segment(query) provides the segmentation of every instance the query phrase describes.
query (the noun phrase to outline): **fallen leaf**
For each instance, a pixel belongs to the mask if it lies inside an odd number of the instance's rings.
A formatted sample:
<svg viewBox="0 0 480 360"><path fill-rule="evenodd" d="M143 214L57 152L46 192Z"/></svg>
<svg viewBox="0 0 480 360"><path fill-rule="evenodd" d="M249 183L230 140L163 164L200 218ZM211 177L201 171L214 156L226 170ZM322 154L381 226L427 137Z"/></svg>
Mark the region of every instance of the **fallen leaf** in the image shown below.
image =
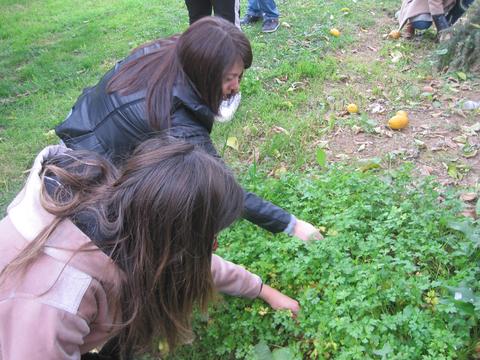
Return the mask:
<svg viewBox="0 0 480 360"><path fill-rule="evenodd" d="M467 80L467 76L464 72L458 71L456 74L459 79L463 81L466 81Z"/></svg>
<svg viewBox="0 0 480 360"><path fill-rule="evenodd" d="M364 131L363 130L361 127L360 127L356 125L355 125L353 126L352 127L352 132L356 135Z"/></svg>
<svg viewBox="0 0 480 360"><path fill-rule="evenodd" d="M229 137L227 140L227 146L237 151L239 150L239 146L238 139L235 137Z"/></svg>
<svg viewBox="0 0 480 360"><path fill-rule="evenodd" d="M477 123L471 126L470 129L476 132L480 131L480 122L477 122Z"/></svg>
<svg viewBox="0 0 480 360"><path fill-rule="evenodd" d="M291 28L291 25L290 24L286 22L282 22L282 26L286 28Z"/></svg>
<svg viewBox="0 0 480 360"><path fill-rule="evenodd" d="M462 156L466 158L471 158L476 156L478 151L475 147L470 145L471 144L467 143L463 146L462 151Z"/></svg>
<svg viewBox="0 0 480 360"><path fill-rule="evenodd" d="M373 114L380 114L385 112L386 110L384 106L377 102L376 102L369 105L368 106L368 111Z"/></svg>
<svg viewBox="0 0 480 360"><path fill-rule="evenodd" d="M44 136L47 137L55 136L55 130L51 129L53 130L50 130L44 133Z"/></svg>
<svg viewBox="0 0 480 360"><path fill-rule="evenodd" d="M370 159L363 159L359 161L360 165L360 166L357 170L364 172L375 169L381 168L381 159L379 158L372 158Z"/></svg>
<svg viewBox="0 0 480 360"><path fill-rule="evenodd" d="M458 145L453 141L449 138L447 137L445 137L444 141L446 146L453 149L457 149L458 147Z"/></svg>
<svg viewBox="0 0 480 360"><path fill-rule="evenodd" d="M273 126L272 129L275 133L283 133L287 135L290 135L288 131L285 129L279 126Z"/></svg>
<svg viewBox="0 0 480 360"><path fill-rule="evenodd" d="M336 155L335 156L335 157L341 160L348 160L350 157L346 154L341 153Z"/></svg>
<svg viewBox="0 0 480 360"><path fill-rule="evenodd" d="M400 51L396 50L394 51L392 51L391 55L392 59L392 63L396 63L400 61L402 59L403 55Z"/></svg>
<svg viewBox="0 0 480 360"><path fill-rule="evenodd" d="M373 131L377 134L384 134L385 131L384 130L382 126L378 126L374 128Z"/></svg>
<svg viewBox="0 0 480 360"><path fill-rule="evenodd" d="M460 180L463 178L463 175L459 172L456 164L454 163L449 163L448 165L447 172L449 176L455 179Z"/></svg>
<svg viewBox="0 0 480 360"><path fill-rule="evenodd" d="M426 148L426 146L425 142L422 141L418 139L414 138L414 141L415 145L419 147L420 148Z"/></svg>
<svg viewBox="0 0 480 360"><path fill-rule="evenodd" d="M305 88L306 84L307 83L301 82L293 82L289 88L290 89L287 89L288 92L295 91L299 89L301 89Z"/></svg>
<svg viewBox="0 0 480 360"><path fill-rule="evenodd" d="M274 176L276 177L280 177L286 174L287 172L287 168L283 165L278 168L274 170Z"/></svg>
<svg viewBox="0 0 480 360"><path fill-rule="evenodd" d="M464 134L472 136L475 136L477 131L480 131L480 122L469 127L467 126L462 126L461 128Z"/></svg>
<svg viewBox="0 0 480 360"><path fill-rule="evenodd" d="M467 141L467 137L464 135L459 135L461 136L457 136L451 139L454 141L461 144L465 144Z"/></svg>
<svg viewBox="0 0 480 360"><path fill-rule="evenodd" d="M469 202L474 200L477 199L478 196L477 193L473 192L469 192L467 193L462 193L460 196L460 198L462 201Z"/></svg>
<svg viewBox="0 0 480 360"><path fill-rule="evenodd" d="M427 176L431 175L434 170L433 168L427 165L422 165L420 169L420 173L425 176Z"/></svg>
<svg viewBox="0 0 480 360"><path fill-rule="evenodd" d="M460 213L465 217L469 217L475 220L476 218L477 220L477 215L476 211L474 207L470 207L465 209Z"/></svg>

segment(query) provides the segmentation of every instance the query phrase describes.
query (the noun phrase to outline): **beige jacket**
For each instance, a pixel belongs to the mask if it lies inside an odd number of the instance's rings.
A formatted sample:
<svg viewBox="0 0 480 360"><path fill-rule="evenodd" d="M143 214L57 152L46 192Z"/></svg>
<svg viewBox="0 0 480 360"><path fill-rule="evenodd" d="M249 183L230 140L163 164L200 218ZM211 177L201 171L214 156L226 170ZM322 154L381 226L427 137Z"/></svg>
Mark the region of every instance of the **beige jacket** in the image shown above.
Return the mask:
<svg viewBox="0 0 480 360"><path fill-rule="evenodd" d="M399 23L400 29L404 26L409 19L418 15L422 14L426 14L437 15L444 14L450 10L455 4L457 0L403 0L398 19Z"/></svg>
<svg viewBox="0 0 480 360"><path fill-rule="evenodd" d="M80 359L81 354L101 345L117 333L119 316L113 313L114 290L122 275L119 269L110 258L94 245L89 238L70 221L63 221L49 237L42 253L23 274L10 276L5 282L0 284L0 360L33 360ZM48 154L65 151L64 147L57 146L46 149L40 153L35 162L26 185L9 207L7 217L0 221L0 271L15 258L20 251L54 220L53 216L41 207L39 197L41 182L38 174L43 160ZM260 293L261 281L259 277L234 264L214 255L212 259L212 273L217 290L227 294L255 298ZM89 251L76 251L81 247L86 247Z"/></svg>

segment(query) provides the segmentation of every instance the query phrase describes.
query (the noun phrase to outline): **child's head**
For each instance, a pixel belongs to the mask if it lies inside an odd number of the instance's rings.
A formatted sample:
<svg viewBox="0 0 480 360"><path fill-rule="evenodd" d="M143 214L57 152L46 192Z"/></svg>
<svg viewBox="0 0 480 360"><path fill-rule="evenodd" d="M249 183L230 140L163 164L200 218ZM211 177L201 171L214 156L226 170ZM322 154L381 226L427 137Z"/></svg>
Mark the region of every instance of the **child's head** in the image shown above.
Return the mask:
<svg viewBox="0 0 480 360"><path fill-rule="evenodd" d="M184 248L191 247L191 249L198 247L199 252L210 255L213 237L240 216L243 206L243 192L230 172L221 162L191 144L170 139L156 138L140 144L121 169L118 179L111 187L112 194L125 209L124 217L129 223L137 225L140 232L151 231L151 236L157 237L159 231L163 235L171 233L175 239L175 246Z"/></svg>
<svg viewBox="0 0 480 360"><path fill-rule="evenodd" d="M218 114L221 102L239 91L239 86L244 70L251 66L253 56L250 43L244 33L228 21L218 17L205 17L193 23L184 33L144 44L133 50L131 59L122 64L108 83L107 89L108 93L119 92L122 96L141 90L146 90L146 113L151 127L156 130L163 130L169 128L173 102L173 93L176 85L189 87L193 84L194 90L180 89L181 95L193 97L193 93L197 93L202 101L214 114ZM193 103L198 100L192 97Z"/></svg>
<svg viewBox="0 0 480 360"><path fill-rule="evenodd" d="M240 216L243 208L243 192L232 175L220 162L192 145L184 143L165 144L163 140L154 139L141 144L125 164L118 179L108 192L110 215L121 221L120 238L115 251L118 263L123 267L128 280L123 300L128 302L125 319L132 322L125 335L128 344L143 344L154 336L166 337L171 346L190 337L190 318L195 302L204 310L212 294L211 259L214 236Z"/></svg>
<svg viewBox="0 0 480 360"><path fill-rule="evenodd" d="M51 197L53 191L44 191L46 208L57 216L73 218L79 213L88 214L98 232L94 240L103 249L110 249L112 259L124 272L123 282L119 287L120 297L117 302L127 326L121 332L122 345L130 349L145 349L158 337L166 338L172 347L189 338L191 314L196 303L204 310L213 293L213 282L211 272L211 258L215 235L239 218L243 209L243 191L232 175L219 161L190 144L171 140L155 138L142 143L118 171L109 170L109 165L93 154L90 160L87 153L69 152L67 156L49 161L43 173L61 184Z"/></svg>
<svg viewBox="0 0 480 360"><path fill-rule="evenodd" d="M243 71L251 66L253 56L250 42L243 32L230 22L219 17L205 17L193 23L179 38L176 51L183 70L194 84L206 103L216 112L222 99L237 92ZM231 72L235 73L235 84L229 79Z"/></svg>

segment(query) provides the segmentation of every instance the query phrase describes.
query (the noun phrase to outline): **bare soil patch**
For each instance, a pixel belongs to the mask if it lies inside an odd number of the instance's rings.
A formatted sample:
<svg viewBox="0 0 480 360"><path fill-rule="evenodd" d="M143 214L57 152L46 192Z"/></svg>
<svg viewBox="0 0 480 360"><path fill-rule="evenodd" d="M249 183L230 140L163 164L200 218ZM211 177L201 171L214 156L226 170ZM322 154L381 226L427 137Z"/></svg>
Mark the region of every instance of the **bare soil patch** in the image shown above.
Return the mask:
<svg viewBox="0 0 480 360"><path fill-rule="evenodd" d="M433 68L431 74L422 79L416 79L416 85L423 91L415 105L410 105L400 108L386 96L370 95L372 80L356 76L349 79L357 91L366 93L367 103L361 111L367 112L371 128L366 130L364 126L341 126L329 135L327 151L330 159L337 161L364 162L370 159L382 159L382 166L395 166L404 161L413 162L417 173L422 176L433 175L444 185L474 186L479 184L480 172L480 112L476 110L462 110L462 103L467 100L480 101L480 84L477 79L465 81L439 73ZM336 55L340 61L353 53L358 61L364 64L373 64L379 61L389 61L380 51L383 42L388 41L373 29L394 29L397 25L394 19L384 16L379 16L376 26L369 30L359 29L359 37L354 49L344 50ZM390 130L387 126L388 119L399 110L407 110L410 122L408 127L399 131ZM399 71L410 71L429 54L425 47L419 47L406 68ZM345 84L327 84L325 91L327 97L329 92ZM346 119L355 115L337 112L336 116ZM433 41L427 35L412 41ZM394 88L384 93L395 93ZM410 41L403 38L397 41ZM378 79L377 83L381 84L382 79Z"/></svg>

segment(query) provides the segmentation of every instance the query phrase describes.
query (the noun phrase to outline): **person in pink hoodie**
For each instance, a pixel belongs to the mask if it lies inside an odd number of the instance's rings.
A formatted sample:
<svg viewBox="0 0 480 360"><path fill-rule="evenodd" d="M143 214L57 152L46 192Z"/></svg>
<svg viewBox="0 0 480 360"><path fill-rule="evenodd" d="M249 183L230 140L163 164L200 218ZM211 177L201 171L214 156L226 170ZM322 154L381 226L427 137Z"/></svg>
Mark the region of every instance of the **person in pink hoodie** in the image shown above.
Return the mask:
<svg viewBox="0 0 480 360"><path fill-rule="evenodd" d="M205 310L215 291L248 298L260 297L277 309L289 309L295 313L299 310L298 302L263 284L260 278L241 267L212 254L215 236L240 216L243 208L243 192L230 173L217 161L192 145L153 138L140 145L119 171L100 156L90 152L73 151L61 146L48 147L38 155L25 186L8 208L8 214L0 223L0 360L80 359L91 350L115 337L120 347L120 358L129 353L143 353L158 338L165 338L171 348L193 339L190 325L193 306Z"/></svg>

